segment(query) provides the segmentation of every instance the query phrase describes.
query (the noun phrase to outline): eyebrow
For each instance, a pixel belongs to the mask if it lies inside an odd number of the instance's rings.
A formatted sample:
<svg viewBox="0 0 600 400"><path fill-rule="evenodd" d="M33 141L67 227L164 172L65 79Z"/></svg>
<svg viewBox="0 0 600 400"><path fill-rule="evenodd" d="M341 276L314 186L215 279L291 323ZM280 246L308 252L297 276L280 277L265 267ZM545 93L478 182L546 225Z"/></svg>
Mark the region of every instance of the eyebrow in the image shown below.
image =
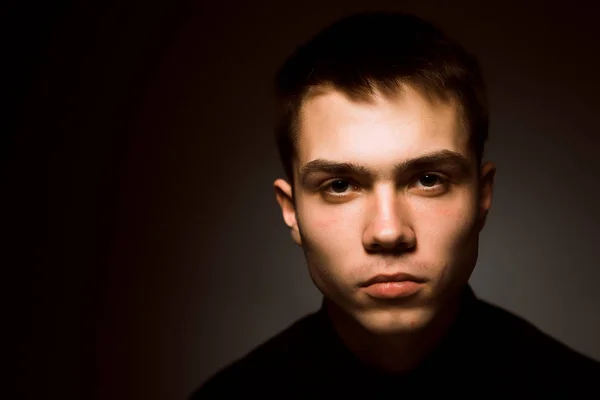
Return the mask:
<svg viewBox="0 0 600 400"><path fill-rule="evenodd" d="M469 171L469 161L462 154L448 150L441 150L410 159L394 165L393 169L394 177L404 173L415 172L442 166L448 166L454 168L458 168L458 172L465 173ZM339 162L322 159L316 159L309 162L300 169L299 175L299 179L302 184L306 184L307 179L314 173L326 173L334 175L347 175L362 176L372 178L376 175L373 171L366 167L355 163Z"/></svg>

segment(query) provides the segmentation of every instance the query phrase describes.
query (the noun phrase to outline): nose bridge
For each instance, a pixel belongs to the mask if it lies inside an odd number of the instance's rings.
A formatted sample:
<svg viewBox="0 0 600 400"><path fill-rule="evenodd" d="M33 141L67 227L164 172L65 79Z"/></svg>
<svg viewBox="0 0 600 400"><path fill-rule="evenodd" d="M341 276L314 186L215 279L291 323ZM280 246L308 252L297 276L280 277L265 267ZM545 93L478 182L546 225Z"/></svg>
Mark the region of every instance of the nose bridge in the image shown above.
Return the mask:
<svg viewBox="0 0 600 400"><path fill-rule="evenodd" d="M372 203L371 216L371 223L380 228L392 227L392 226L397 224L399 217L398 200L398 196L394 189L391 185L383 185L375 189Z"/></svg>
<svg viewBox="0 0 600 400"><path fill-rule="evenodd" d="M405 247L414 247L415 237L410 225L410 215L408 207L403 203L402 195L397 192L393 184L379 185L374 189L367 218L368 219L363 239L365 247L371 250L375 250L383 248L388 249L393 249L400 246Z"/></svg>

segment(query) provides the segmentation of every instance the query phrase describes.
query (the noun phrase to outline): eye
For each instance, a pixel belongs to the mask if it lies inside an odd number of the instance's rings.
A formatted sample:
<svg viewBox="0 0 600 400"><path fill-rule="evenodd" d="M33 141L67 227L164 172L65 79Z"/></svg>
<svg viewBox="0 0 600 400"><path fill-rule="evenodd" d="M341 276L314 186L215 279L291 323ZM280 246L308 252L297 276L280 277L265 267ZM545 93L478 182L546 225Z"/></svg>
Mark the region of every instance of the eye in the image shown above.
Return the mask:
<svg viewBox="0 0 600 400"><path fill-rule="evenodd" d="M423 186L428 188L437 186L436 185L436 184L440 184L442 182L442 178L438 175L434 174L426 174L422 176L421 176L418 181Z"/></svg>
<svg viewBox="0 0 600 400"><path fill-rule="evenodd" d="M448 188L448 183L447 179L443 176L439 174L435 173L427 173L422 175L415 181L416 189L424 193L431 194L441 194L445 192Z"/></svg>
<svg viewBox="0 0 600 400"><path fill-rule="evenodd" d="M340 193L345 193L351 186L351 185L348 181L342 180L333 180L328 186L328 187L333 193L342 194Z"/></svg>
<svg viewBox="0 0 600 400"><path fill-rule="evenodd" d="M323 194L322 195L330 199L335 199L339 200L344 199L348 199L356 194L360 191L359 187L354 184L351 180L345 179L333 179L324 184L319 191Z"/></svg>

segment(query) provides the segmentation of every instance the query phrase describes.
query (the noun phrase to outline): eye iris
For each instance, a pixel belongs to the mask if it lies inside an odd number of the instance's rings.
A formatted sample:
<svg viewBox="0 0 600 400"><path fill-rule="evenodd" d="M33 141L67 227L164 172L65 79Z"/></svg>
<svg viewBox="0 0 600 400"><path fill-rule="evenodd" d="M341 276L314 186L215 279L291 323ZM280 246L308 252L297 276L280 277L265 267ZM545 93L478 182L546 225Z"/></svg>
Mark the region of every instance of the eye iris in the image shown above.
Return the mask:
<svg viewBox="0 0 600 400"><path fill-rule="evenodd" d="M332 182L331 187L332 190L337 193L342 193L346 191L347 190L349 185L348 182L342 181L343 180L339 180Z"/></svg>
<svg viewBox="0 0 600 400"><path fill-rule="evenodd" d="M429 174L427 174L420 178L420 183L424 186L428 187L435 186L438 182L439 177L435 175Z"/></svg>

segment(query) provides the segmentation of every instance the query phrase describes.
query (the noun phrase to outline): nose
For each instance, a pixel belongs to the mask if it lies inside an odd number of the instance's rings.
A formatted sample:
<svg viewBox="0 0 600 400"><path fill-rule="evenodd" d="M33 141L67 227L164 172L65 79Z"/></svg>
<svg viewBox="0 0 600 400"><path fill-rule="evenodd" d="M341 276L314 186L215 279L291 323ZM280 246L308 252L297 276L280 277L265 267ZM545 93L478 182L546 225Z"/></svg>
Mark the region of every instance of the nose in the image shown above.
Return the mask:
<svg viewBox="0 0 600 400"><path fill-rule="evenodd" d="M384 187L377 190L373 196L366 216L367 220L365 229L363 233L363 245L368 251L385 252L392 252L392 253L408 251L416 246L416 236L411 224L411 217L409 208L404 199L399 196L394 188Z"/></svg>

